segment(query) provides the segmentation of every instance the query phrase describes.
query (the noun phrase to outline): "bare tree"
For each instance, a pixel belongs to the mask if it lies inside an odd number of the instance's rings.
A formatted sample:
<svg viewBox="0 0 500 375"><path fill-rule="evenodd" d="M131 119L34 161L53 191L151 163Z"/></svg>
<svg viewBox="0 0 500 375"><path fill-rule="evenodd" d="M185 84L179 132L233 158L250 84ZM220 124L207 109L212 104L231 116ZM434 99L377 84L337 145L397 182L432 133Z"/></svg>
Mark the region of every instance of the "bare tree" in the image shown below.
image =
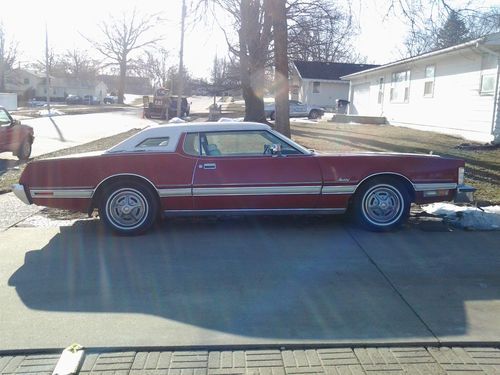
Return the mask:
<svg viewBox="0 0 500 375"><path fill-rule="evenodd" d="M6 74L13 69L17 59L18 53L18 43L13 40L8 40L6 31L2 23L0 23L0 91L5 91L5 86Z"/></svg>
<svg viewBox="0 0 500 375"><path fill-rule="evenodd" d="M98 24L100 30L103 36L103 40L91 40L85 37L107 60L107 65L114 65L119 67L119 76L118 99L119 103L123 103L126 76L132 57L133 52L139 51L145 47L153 45L163 38L151 33L162 21L159 14L146 15L140 16L135 8L131 14L123 13L118 17L109 14L108 20L102 22Z"/></svg>
<svg viewBox="0 0 500 375"><path fill-rule="evenodd" d="M100 65L98 61L94 59L89 58L89 53L85 50L74 49L72 50L68 50L60 57L59 62L63 67L67 76L73 77L79 80L86 81L94 81L98 73Z"/></svg>
<svg viewBox="0 0 500 375"><path fill-rule="evenodd" d="M171 69L171 65L169 65L169 53L164 47L160 47L150 50L146 50L140 58L132 63L132 68L136 74L142 77L147 77L151 82L153 87L167 87L167 82L169 78L169 70Z"/></svg>
<svg viewBox="0 0 500 375"><path fill-rule="evenodd" d="M289 58L294 60L336 62L353 62L358 61L362 58L357 54L352 42L357 33L358 29L354 23L350 9L345 10L339 4L326 0L289 0L287 7L289 51Z"/></svg>
<svg viewBox="0 0 500 375"><path fill-rule="evenodd" d="M402 15L409 25L410 30L404 44L405 50L401 51L402 58L416 55L475 39L491 33L500 31L500 8L496 7L486 8L473 7L471 2L461 7L453 7L447 0L414 0L410 2L399 0L392 0L388 13Z"/></svg>
<svg viewBox="0 0 500 375"><path fill-rule="evenodd" d="M275 114L276 118L275 125L276 130L289 137L291 136L289 114L289 95L288 72L288 44L286 0L274 0L271 5L270 10L273 23L274 46L275 66Z"/></svg>

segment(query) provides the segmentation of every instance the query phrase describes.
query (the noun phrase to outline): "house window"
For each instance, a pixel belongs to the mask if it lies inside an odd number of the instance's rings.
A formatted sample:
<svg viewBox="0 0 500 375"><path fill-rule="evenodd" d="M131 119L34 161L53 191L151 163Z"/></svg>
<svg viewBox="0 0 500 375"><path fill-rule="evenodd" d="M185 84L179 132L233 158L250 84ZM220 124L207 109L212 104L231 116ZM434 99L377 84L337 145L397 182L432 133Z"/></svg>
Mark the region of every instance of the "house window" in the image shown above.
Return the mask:
<svg viewBox="0 0 500 375"><path fill-rule="evenodd" d="M410 70L406 70L408 71L404 71L392 73L391 80L390 101L396 103L409 103L409 92L410 74Z"/></svg>
<svg viewBox="0 0 500 375"><path fill-rule="evenodd" d="M435 66L433 65L428 65L430 66L426 66L425 71L424 92L424 97L433 97L434 90L435 70Z"/></svg>
<svg viewBox="0 0 500 375"><path fill-rule="evenodd" d="M492 95L494 94L495 84L495 75L493 74L482 74L481 77L481 81L480 94L483 95Z"/></svg>
<svg viewBox="0 0 500 375"><path fill-rule="evenodd" d="M53 95L56 95L57 93L57 91L54 87L53 91Z"/></svg>
<svg viewBox="0 0 500 375"><path fill-rule="evenodd" d="M378 104L382 104L383 103L384 89L384 78L380 76L379 81L378 99Z"/></svg>
<svg viewBox="0 0 500 375"><path fill-rule="evenodd" d="M496 83L496 79L497 59L493 55L484 53L482 56L481 66L480 87L480 95L493 95L495 90Z"/></svg>
<svg viewBox="0 0 500 375"><path fill-rule="evenodd" d="M29 85L30 83L29 78L24 78L24 83L25 85Z"/></svg>
<svg viewBox="0 0 500 375"><path fill-rule="evenodd" d="M313 81L313 93L320 93L320 82L315 81L314 83Z"/></svg>

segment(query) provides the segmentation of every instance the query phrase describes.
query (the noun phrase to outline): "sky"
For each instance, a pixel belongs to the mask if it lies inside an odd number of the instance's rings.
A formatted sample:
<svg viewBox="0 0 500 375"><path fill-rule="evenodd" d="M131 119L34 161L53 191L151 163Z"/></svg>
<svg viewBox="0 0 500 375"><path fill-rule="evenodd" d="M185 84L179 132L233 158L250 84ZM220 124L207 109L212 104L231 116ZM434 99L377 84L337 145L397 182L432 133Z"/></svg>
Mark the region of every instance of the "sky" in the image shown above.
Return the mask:
<svg viewBox="0 0 500 375"><path fill-rule="evenodd" d="M2 1L2 10L0 17L6 31L8 40L13 38L19 42L20 55L19 59L22 64L39 59L43 59L45 47L45 25L47 25L50 46L57 54L69 49L84 49L93 54L91 45L83 38L82 34L91 39L98 39L102 34L97 27L98 23L109 19L110 15L117 15L124 11L130 11L135 8L144 14L161 12L166 21L161 31L166 36L162 44L170 53L170 61L172 65L178 62L180 36L181 0L91 0L79 1L57 0L34 0L14 1ZM390 0L351 0L353 14L360 27L360 32L355 41L356 49L367 58L367 63L387 63L401 58L400 49L408 28L403 19L392 14L387 16ZM195 20L192 13L188 11L184 59L186 67L194 77L208 77L214 55L223 56L227 54L226 40L221 30L209 14L206 22ZM500 5L500 0L474 0L474 6L483 6ZM221 17L224 22L228 22L227 17ZM451 0L459 4L462 0ZM186 0L189 5L194 0Z"/></svg>

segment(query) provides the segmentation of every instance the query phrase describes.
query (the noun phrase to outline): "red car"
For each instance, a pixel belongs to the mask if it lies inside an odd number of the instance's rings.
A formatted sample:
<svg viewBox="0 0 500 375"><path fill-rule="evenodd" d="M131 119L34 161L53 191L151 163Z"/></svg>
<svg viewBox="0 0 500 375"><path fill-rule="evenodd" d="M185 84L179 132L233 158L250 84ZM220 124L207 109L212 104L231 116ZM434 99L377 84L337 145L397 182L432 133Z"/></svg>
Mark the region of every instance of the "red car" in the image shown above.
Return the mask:
<svg viewBox="0 0 500 375"><path fill-rule="evenodd" d="M250 123L191 123L150 127L106 151L67 157L39 160L29 163L14 190L17 196L26 203L92 213L96 207L104 224L120 234L137 234L148 230L160 215L241 214L326 214L343 213L350 208L361 225L373 230L388 230L399 226L407 219L411 202L422 203L452 200L458 191L471 189L463 185L464 161L430 155L383 153L356 153L320 154L307 149L262 124Z"/></svg>
<svg viewBox="0 0 500 375"><path fill-rule="evenodd" d="M5 108L0 107L0 152L11 152L21 160L27 160L31 154L33 139L34 141L34 133L32 128L26 125L22 125L18 120L14 120Z"/></svg>

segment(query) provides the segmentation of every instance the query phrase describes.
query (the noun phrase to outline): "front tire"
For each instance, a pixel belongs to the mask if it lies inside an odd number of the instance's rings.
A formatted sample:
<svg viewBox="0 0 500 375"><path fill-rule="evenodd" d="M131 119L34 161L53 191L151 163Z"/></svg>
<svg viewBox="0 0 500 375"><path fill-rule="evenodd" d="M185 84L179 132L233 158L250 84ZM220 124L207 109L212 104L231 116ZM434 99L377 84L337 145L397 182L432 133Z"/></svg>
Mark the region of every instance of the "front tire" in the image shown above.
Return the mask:
<svg viewBox="0 0 500 375"><path fill-rule="evenodd" d="M358 224L369 230L380 232L383 231L389 231L397 228L407 221L409 214L411 201L409 192L405 185L396 179L386 178L376 178L362 185L354 197L353 208L354 217Z"/></svg>
<svg viewBox="0 0 500 375"><path fill-rule="evenodd" d="M108 228L117 233L123 235L136 235L144 233L153 226L157 217L159 206L157 198L152 190L144 184L132 181L125 182L116 182L107 187L101 197L99 204L99 214L104 223Z"/></svg>
<svg viewBox="0 0 500 375"><path fill-rule="evenodd" d="M315 110L311 110L308 116L309 119L319 119L317 118L321 117L321 115L319 111Z"/></svg>
<svg viewBox="0 0 500 375"><path fill-rule="evenodd" d="M28 160L31 154L32 148L32 140L30 139L25 139L19 148L16 154L16 155L19 159L20 160L24 161Z"/></svg>

